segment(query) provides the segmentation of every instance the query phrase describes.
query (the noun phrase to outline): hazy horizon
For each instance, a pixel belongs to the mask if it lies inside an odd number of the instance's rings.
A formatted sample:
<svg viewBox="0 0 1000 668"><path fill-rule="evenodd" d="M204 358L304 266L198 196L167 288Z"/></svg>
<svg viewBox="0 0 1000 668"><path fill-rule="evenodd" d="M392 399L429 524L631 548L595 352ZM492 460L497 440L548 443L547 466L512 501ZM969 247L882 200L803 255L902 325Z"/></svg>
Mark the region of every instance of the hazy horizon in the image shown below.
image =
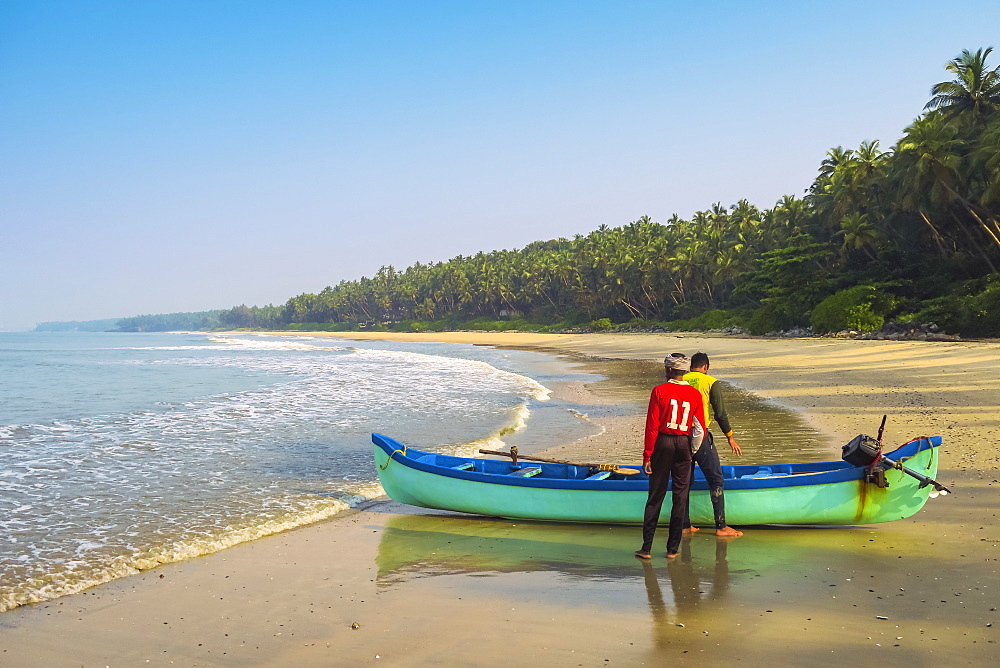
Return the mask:
<svg viewBox="0 0 1000 668"><path fill-rule="evenodd" d="M0 3L0 194L4 252L0 268L0 330L25 330L47 321L78 321L282 303L295 295L375 273L381 265L406 266L531 243L624 224L646 215L658 221L746 198L763 209L787 194L801 196L829 149L876 139L889 148L928 101L932 84L952 78L943 66L963 50L994 46L1000 4L972 1L959 12L931 2L845 2L834 5L724 2L698 7L672 2L351 3L347 2L11 2Z"/></svg>

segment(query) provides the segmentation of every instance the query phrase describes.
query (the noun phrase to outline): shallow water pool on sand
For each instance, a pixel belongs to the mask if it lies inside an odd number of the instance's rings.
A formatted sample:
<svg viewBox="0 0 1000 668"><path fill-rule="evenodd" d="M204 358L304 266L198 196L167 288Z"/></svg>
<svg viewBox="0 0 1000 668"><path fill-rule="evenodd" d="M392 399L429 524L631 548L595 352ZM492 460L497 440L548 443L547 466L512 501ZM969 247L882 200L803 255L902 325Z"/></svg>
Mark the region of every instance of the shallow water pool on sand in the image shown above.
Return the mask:
<svg viewBox="0 0 1000 668"><path fill-rule="evenodd" d="M833 437L818 430L799 412L721 380L731 426L744 454L739 458L732 455L716 423L710 425L724 464L786 463L839 460L841 443L835 441ZM589 416L599 421L602 417L623 418L632 422L641 430L651 389L664 381L662 366L659 362L643 360L602 360L583 365L590 373L604 373L604 379L588 385L603 403L586 407ZM641 447L637 442L615 443L608 456L618 461L634 461ZM868 433L874 433L878 426L859 425L859 433L869 426Z"/></svg>

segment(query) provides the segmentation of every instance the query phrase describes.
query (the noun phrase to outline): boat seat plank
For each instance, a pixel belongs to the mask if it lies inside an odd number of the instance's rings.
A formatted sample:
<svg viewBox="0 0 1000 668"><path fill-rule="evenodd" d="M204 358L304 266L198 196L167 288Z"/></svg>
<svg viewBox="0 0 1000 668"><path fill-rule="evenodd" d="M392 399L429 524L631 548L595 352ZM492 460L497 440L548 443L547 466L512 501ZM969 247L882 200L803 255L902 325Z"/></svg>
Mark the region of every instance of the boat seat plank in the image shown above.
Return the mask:
<svg viewBox="0 0 1000 668"><path fill-rule="evenodd" d="M463 462L451 467L452 469L459 470L472 470L475 466L473 462Z"/></svg>
<svg viewBox="0 0 1000 668"><path fill-rule="evenodd" d="M517 477L532 477L537 475L541 473L541 467L531 467L512 472L509 475Z"/></svg>
<svg viewBox="0 0 1000 668"><path fill-rule="evenodd" d="M739 478L744 479L750 479L766 477L770 477L775 475L772 471L770 467L759 467L757 471L751 473L747 473L739 476Z"/></svg>
<svg viewBox="0 0 1000 668"><path fill-rule="evenodd" d="M603 480L609 477L611 473L610 471L600 471L596 473L585 478L585 480Z"/></svg>

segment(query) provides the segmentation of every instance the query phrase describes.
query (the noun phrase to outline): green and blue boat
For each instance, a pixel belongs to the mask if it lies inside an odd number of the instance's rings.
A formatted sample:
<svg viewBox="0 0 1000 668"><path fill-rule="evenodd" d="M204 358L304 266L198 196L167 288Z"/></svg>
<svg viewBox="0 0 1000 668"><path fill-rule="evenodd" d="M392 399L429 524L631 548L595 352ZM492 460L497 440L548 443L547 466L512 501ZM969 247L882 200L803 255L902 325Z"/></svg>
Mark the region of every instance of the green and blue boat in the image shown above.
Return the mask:
<svg viewBox="0 0 1000 668"><path fill-rule="evenodd" d="M648 488L648 479L639 466L622 465L616 472L585 465L472 458L425 452L409 447L387 436L372 434L375 461L383 489L393 500L420 507L507 518L544 521L613 524L641 524ZM897 467L879 467L884 477L876 483L871 466L839 461L785 464L724 466L727 521L733 525L849 525L881 523L910 517L922 508L929 496L945 489L931 479L937 474L940 437L920 437L905 444L881 458ZM690 494L690 516L694 525L714 525L713 510L706 481L697 469ZM670 498L668 493L661 515L661 523L669 522Z"/></svg>

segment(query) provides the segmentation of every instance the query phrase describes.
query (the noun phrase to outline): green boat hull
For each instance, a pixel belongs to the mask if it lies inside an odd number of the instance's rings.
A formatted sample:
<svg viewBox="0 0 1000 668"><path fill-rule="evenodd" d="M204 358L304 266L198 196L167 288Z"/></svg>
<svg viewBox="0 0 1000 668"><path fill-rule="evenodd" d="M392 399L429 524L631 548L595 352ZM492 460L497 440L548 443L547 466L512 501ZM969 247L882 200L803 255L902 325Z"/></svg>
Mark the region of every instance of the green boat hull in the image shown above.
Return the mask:
<svg viewBox="0 0 1000 668"><path fill-rule="evenodd" d="M489 460L471 460L408 450L391 439L376 435L374 454L382 486L391 499L414 506L515 519L612 524L641 524L649 483L642 474L615 481L561 480L542 477L507 481L508 476L472 471L455 471L453 462L487 462L491 468L504 463ZM909 517L921 509L932 489L898 470L885 471L889 485L883 489L863 480L864 467L852 467L843 462L831 462L825 471L822 465L792 465L789 474L749 475L726 481L726 516L731 525L785 524L790 525L844 525L888 522ZM937 474L937 454L940 438L915 440L894 453L910 469L932 478ZM708 490L696 483L690 497L690 514L693 525L714 525L713 510ZM668 523L671 503L669 493L660 515L661 523Z"/></svg>

